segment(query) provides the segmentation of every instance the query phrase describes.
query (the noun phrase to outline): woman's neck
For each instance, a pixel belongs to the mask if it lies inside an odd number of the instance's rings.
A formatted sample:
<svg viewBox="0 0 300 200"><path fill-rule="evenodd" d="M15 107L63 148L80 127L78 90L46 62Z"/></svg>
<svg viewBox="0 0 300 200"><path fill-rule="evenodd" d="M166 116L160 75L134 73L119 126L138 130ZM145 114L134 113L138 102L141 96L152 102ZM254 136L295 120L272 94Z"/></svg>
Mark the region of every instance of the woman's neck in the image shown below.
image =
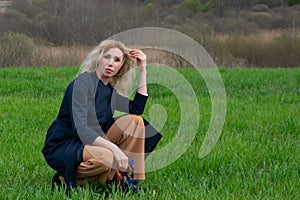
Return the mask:
<svg viewBox="0 0 300 200"><path fill-rule="evenodd" d="M99 80L100 80L106 85L109 83L110 79L111 78L107 78L103 77L103 75L98 72L100 71L96 70L96 74Z"/></svg>

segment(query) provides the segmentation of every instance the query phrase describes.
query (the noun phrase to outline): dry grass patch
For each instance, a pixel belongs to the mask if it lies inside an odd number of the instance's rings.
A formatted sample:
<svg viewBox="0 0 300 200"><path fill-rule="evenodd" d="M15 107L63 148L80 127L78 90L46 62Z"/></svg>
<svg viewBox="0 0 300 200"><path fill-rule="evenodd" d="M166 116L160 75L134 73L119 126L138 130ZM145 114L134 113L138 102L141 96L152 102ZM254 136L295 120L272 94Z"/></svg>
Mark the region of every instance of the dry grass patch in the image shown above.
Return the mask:
<svg viewBox="0 0 300 200"><path fill-rule="evenodd" d="M56 67L65 66L79 66L92 48L93 47L81 46L74 46L68 47L58 46L60 47L54 46L39 46L36 51L36 53L33 60L33 66L52 66Z"/></svg>

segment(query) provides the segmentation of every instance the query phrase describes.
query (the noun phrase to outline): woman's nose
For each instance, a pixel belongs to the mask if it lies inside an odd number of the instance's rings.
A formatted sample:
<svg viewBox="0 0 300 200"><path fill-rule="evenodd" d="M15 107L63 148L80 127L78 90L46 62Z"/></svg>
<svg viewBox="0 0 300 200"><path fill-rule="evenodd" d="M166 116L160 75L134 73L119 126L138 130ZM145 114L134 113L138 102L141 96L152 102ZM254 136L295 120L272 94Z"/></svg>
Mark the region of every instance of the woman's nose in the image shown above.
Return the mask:
<svg viewBox="0 0 300 200"><path fill-rule="evenodd" d="M113 65L114 60L113 59L109 59L108 64L109 66L113 66Z"/></svg>

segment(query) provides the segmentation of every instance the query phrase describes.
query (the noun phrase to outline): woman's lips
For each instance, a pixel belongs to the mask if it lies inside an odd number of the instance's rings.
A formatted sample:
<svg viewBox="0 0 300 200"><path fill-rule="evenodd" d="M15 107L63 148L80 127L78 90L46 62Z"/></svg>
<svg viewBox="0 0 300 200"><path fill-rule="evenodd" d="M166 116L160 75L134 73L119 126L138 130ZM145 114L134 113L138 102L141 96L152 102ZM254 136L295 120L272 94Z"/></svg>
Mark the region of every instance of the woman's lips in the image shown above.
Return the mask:
<svg viewBox="0 0 300 200"><path fill-rule="evenodd" d="M106 68L105 71L109 73L112 73L114 71L112 69Z"/></svg>

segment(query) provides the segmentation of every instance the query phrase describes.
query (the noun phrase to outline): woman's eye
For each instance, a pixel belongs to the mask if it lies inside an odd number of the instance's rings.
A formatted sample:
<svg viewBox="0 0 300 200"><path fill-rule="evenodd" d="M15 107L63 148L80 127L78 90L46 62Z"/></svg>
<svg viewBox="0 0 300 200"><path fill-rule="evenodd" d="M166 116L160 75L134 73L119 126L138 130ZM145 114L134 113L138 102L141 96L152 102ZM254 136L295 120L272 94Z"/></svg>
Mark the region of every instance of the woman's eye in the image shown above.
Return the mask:
<svg viewBox="0 0 300 200"><path fill-rule="evenodd" d="M120 58L116 58L115 61L116 62L120 62L121 61Z"/></svg>
<svg viewBox="0 0 300 200"><path fill-rule="evenodd" d="M112 57L109 55L104 55L103 57L106 59L110 59Z"/></svg>

